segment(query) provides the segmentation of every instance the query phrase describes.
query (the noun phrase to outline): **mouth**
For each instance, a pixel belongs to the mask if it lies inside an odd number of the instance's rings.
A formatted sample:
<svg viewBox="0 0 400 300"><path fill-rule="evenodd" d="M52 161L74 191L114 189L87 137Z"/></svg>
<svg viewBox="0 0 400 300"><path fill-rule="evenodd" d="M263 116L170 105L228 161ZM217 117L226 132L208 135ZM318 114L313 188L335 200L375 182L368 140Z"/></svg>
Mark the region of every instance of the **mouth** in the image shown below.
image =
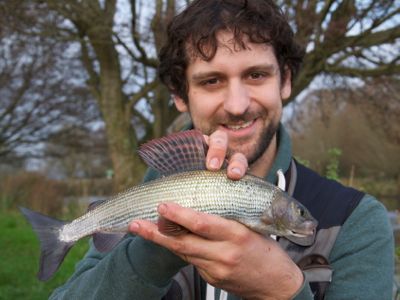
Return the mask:
<svg viewBox="0 0 400 300"><path fill-rule="evenodd" d="M226 124L223 126L231 130L235 130L233 131L244 129L250 127L254 122L254 120L250 120L252 121L243 122L239 124Z"/></svg>

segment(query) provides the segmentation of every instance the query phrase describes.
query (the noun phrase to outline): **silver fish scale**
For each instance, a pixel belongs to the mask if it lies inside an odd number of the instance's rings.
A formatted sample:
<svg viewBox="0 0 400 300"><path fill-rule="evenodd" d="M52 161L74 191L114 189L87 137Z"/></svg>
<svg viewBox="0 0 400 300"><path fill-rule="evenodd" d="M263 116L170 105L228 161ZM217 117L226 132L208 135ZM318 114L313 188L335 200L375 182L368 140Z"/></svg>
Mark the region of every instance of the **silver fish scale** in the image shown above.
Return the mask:
<svg viewBox="0 0 400 300"><path fill-rule="evenodd" d="M217 215L245 223L249 220L258 218L265 212L269 214L271 203L280 190L273 185L257 177L247 176L238 181L227 180L225 172L191 171L172 175L133 187L117 195L70 223L63 226L60 233L60 239L64 241L75 241L85 236L98 232L127 232L128 224L135 219L143 219L154 221L158 219L157 207L159 203L170 201L177 203L185 207L189 207L199 211Z"/></svg>

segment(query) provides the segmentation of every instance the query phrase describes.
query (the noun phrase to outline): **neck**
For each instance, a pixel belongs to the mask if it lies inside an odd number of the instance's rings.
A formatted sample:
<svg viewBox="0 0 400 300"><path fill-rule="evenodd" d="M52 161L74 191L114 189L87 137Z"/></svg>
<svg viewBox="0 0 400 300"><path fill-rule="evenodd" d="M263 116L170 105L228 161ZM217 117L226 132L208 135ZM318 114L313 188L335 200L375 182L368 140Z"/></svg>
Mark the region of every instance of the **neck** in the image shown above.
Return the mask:
<svg viewBox="0 0 400 300"><path fill-rule="evenodd" d="M248 173L255 176L263 178L266 176L271 168L275 158L277 151L277 135L275 134L270 144L266 150L262 155L261 157L257 159L254 163L249 166L249 170Z"/></svg>

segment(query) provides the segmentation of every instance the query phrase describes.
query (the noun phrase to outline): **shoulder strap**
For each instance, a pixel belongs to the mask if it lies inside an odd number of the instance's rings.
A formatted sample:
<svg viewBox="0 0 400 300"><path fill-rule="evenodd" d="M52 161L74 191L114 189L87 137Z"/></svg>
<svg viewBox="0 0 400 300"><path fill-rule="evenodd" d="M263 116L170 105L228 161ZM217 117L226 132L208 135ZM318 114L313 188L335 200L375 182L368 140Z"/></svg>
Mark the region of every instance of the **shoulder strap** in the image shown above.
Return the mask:
<svg viewBox="0 0 400 300"><path fill-rule="evenodd" d="M161 300L199 300L204 299L205 283L200 277L197 271L193 265L188 265L180 270L173 278L170 289L167 293Z"/></svg>
<svg viewBox="0 0 400 300"><path fill-rule="evenodd" d="M333 270L328 260L330 252L334 244L340 230L340 226L336 226L331 228L319 230L316 235L314 244L308 247L299 246L284 238L278 239L281 246L301 269L305 275L307 280L310 284L311 288L315 295L315 299L323 299L326 290L332 279Z"/></svg>
<svg viewBox="0 0 400 300"><path fill-rule="evenodd" d="M343 224L362 198L364 194L354 189L343 186L336 181L325 179L309 169L292 160L291 168L286 174L290 181L288 192L309 209L311 213L319 222L314 244L308 247L299 246L291 242L284 238L279 239L280 244L303 271L315 295L315 299L324 299L325 292L332 278L333 270L329 263L329 255L335 243L337 237Z"/></svg>

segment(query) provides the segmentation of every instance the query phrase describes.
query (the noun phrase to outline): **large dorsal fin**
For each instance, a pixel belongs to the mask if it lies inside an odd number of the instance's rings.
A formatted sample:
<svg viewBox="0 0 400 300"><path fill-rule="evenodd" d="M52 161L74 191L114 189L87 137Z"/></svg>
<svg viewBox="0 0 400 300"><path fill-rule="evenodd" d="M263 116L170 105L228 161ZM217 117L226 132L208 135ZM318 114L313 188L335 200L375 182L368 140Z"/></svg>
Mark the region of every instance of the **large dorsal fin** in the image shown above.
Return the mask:
<svg viewBox="0 0 400 300"><path fill-rule="evenodd" d="M186 171L198 170L202 170L206 169L205 162L205 158L207 150L207 145L201 132L197 130L190 130L187 131L176 133L154 140L142 145L139 150L139 155L146 163L146 164L164 175Z"/></svg>

